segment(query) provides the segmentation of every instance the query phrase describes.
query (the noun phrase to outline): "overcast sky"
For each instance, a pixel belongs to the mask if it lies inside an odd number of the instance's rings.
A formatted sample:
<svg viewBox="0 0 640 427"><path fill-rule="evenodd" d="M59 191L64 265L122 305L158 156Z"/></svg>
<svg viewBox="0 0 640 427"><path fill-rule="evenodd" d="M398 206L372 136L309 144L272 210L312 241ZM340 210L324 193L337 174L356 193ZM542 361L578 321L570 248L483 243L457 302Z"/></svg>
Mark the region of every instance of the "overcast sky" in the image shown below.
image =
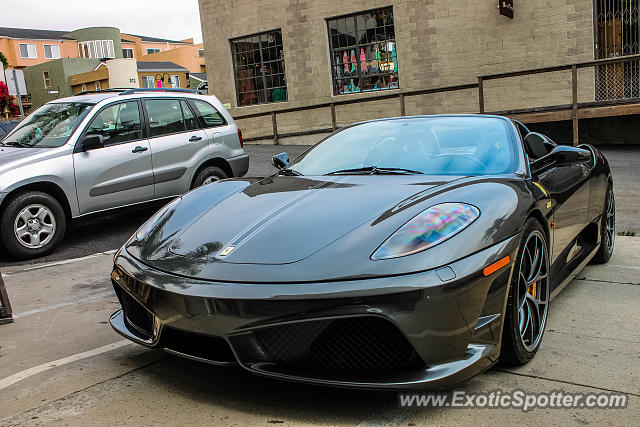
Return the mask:
<svg viewBox="0 0 640 427"><path fill-rule="evenodd" d="M198 0L180 0L176 1L164 0L109 0L102 2L91 0L0 0L0 27L48 29L70 31L84 27L99 26L111 26L119 28L121 32L169 39L180 40L193 37L197 43L202 41L198 4Z"/></svg>

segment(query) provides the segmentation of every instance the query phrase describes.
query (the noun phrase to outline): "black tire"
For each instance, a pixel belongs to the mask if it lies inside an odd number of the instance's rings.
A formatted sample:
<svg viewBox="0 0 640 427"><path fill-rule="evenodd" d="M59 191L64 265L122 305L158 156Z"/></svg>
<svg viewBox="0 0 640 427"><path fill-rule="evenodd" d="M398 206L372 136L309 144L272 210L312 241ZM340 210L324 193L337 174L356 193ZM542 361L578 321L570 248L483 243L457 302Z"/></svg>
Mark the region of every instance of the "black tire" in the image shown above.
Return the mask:
<svg viewBox="0 0 640 427"><path fill-rule="evenodd" d="M9 200L0 214L0 242L7 253L19 259L29 259L42 256L52 251L62 240L66 231L66 217L63 208L55 198L48 194L36 191L29 191L15 195ZM28 225L33 232L25 236L21 242L16 233L16 227L20 229L27 226L23 219L17 219L22 212L29 216L28 212L34 215L40 212L43 219L31 218L32 221L37 219L37 223ZM40 206L44 208L41 212L34 208L26 209L30 206ZM39 240L36 244L35 235ZM50 233L46 232L50 229Z"/></svg>
<svg viewBox="0 0 640 427"><path fill-rule="evenodd" d="M228 177L226 173L221 169L217 167L213 166L207 166L200 170L197 174L193 181L192 189L204 185L211 182L207 182L207 180L211 180L216 181L224 179Z"/></svg>
<svg viewBox="0 0 640 427"><path fill-rule="evenodd" d="M525 224L510 286L503 330L501 352L501 361L508 365L523 365L532 359L538 351L545 329L549 306L549 275L550 269L549 250L545 232L539 221L530 217ZM535 243L540 245L545 251L541 253L539 275L534 273L532 286L541 301L544 297L545 305L535 305L535 310L544 310L544 314L540 315L539 311L537 318L540 322L537 328L525 329L530 323L525 323L524 333L521 329L521 312L531 313L535 312L529 300L525 301L526 297L531 297L526 286L528 273L527 269L533 273L536 268L532 267L528 269L527 265L533 264L530 260L536 256L530 256L536 251L531 249ZM528 343L524 342L528 333L532 334L531 338ZM533 317L530 317L531 326L534 322ZM530 262L523 267L523 262ZM533 333L536 332L534 341ZM524 292L522 286L525 283Z"/></svg>
<svg viewBox="0 0 640 427"><path fill-rule="evenodd" d="M600 226L600 234L601 242L600 247L591 261L592 264L603 264L608 262L612 255L614 250L615 236L615 202L612 185L608 182L603 213Z"/></svg>

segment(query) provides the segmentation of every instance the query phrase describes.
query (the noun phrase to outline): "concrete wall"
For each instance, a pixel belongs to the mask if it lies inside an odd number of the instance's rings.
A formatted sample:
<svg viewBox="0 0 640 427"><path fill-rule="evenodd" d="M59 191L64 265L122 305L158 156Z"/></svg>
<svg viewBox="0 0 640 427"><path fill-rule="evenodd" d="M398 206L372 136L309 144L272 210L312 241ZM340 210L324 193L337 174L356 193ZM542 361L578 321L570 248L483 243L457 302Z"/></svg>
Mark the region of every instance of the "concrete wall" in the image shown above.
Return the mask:
<svg viewBox="0 0 640 427"><path fill-rule="evenodd" d="M106 65L109 71L109 87L116 88L125 87L138 88L139 84L136 61L135 59L114 59L106 62Z"/></svg>
<svg viewBox="0 0 640 427"><path fill-rule="evenodd" d="M366 0L355 2L321 2L309 0L274 0L266 7L249 0L226 1L218 0L199 0L210 93L214 94L224 103L232 103L231 114L238 115L375 95L369 94L332 95L332 88L326 18L393 5L400 90L383 91L379 94L476 82L478 75L565 64L594 58L593 41L592 0L516 0L514 20L499 14L495 0L471 0L453 2L449 0L420 0L388 1ZM242 107L237 107L229 39L280 28L282 32L288 93L288 102ZM570 103L570 72L488 83L485 92L487 108L499 110L541 104ZM448 112L474 112L478 110L477 90L407 98L407 114ZM388 101L347 108L337 113L339 122L346 123L373 117L399 114L399 106ZM584 98L593 92L593 76L583 72ZM256 119L246 127L270 129L270 120Z"/></svg>

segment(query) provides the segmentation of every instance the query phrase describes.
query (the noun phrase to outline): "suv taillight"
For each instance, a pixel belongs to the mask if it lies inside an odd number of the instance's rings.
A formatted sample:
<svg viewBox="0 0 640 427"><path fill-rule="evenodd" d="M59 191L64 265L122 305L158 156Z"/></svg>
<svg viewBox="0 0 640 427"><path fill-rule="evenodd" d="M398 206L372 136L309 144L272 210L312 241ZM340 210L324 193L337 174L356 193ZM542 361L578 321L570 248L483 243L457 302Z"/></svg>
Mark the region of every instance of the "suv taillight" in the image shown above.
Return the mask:
<svg viewBox="0 0 640 427"><path fill-rule="evenodd" d="M240 142L241 147L243 148L244 146L242 134L242 132L238 127L238 132L237 130L239 140Z"/></svg>

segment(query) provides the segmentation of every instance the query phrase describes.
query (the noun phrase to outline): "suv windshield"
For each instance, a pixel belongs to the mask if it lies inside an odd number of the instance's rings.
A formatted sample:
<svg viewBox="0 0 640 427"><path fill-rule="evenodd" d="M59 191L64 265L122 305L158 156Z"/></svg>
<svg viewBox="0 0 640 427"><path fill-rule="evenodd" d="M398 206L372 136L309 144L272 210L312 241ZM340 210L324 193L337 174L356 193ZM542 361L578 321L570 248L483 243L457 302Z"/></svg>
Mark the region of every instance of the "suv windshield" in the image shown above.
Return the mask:
<svg viewBox="0 0 640 427"><path fill-rule="evenodd" d="M58 147L64 145L68 140L86 114L93 105L85 103L52 103L43 105L27 117L24 121L20 123L12 133L1 142L6 145L13 145L23 147Z"/></svg>
<svg viewBox="0 0 640 427"><path fill-rule="evenodd" d="M376 121L353 126L332 135L312 148L293 162L290 168L304 175L349 174L411 173L437 175L483 175L509 173L515 170L515 152L514 143L505 120L499 118L455 116L451 117L424 117Z"/></svg>

